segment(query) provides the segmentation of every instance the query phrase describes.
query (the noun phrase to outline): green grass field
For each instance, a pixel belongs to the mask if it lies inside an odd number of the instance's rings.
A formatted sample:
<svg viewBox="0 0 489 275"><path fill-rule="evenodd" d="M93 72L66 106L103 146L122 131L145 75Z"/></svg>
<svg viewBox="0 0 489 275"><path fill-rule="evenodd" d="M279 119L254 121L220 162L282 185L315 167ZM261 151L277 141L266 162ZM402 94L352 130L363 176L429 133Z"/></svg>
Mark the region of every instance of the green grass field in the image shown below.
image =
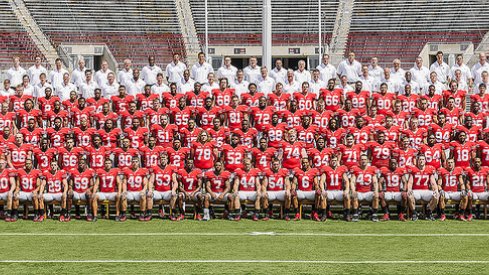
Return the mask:
<svg viewBox="0 0 489 275"><path fill-rule="evenodd" d="M309 221L291 222L280 221L256 222L245 220L238 222L215 220L207 222L187 221L175 222L156 220L149 222L128 221L124 223L102 220L95 223L76 221L65 223L49 220L40 224L29 221L19 221L15 223L0 223L0 270L1 274L24 273L97 273L139 274L144 273L238 273L243 274L316 273L397 274L427 273L444 274L476 273L489 273L489 221L475 221L468 223L453 221L384 222L374 223L367 221L352 223L331 220L323 223ZM88 261L84 262L69 262L65 261Z"/></svg>

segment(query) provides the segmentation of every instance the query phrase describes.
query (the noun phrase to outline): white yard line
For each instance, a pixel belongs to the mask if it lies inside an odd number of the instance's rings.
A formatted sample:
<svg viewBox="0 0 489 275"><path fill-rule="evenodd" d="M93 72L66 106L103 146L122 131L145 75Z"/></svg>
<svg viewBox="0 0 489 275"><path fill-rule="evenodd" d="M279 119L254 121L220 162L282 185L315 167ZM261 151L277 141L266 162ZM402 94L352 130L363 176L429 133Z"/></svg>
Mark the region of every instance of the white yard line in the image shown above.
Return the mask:
<svg viewBox="0 0 489 275"><path fill-rule="evenodd" d="M389 261L390 260L367 261L369 260L361 261L343 261L321 260L0 260L0 263L302 263L325 264L489 264L489 260L414 260L395 260Z"/></svg>

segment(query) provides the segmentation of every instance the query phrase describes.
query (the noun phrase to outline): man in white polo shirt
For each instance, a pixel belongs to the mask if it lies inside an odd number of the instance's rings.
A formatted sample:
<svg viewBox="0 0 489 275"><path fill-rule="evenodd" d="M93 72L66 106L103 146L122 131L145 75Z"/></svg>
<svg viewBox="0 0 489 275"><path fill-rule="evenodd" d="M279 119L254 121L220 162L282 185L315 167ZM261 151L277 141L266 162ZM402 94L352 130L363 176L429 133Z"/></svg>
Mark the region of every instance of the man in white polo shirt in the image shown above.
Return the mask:
<svg viewBox="0 0 489 275"><path fill-rule="evenodd" d="M39 77L41 73L45 73L47 76L47 69L43 66L42 65L42 60L40 56L36 56L34 65L29 68L27 73L30 79L30 84L34 86L40 82L40 81Z"/></svg>
<svg viewBox="0 0 489 275"><path fill-rule="evenodd" d="M320 79L325 83L327 83L330 79L335 78L337 77L336 72L336 68L332 65L329 62L330 56L327 54L323 54L322 58L322 62L315 68L319 70L320 74Z"/></svg>
<svg viewBox="0 0 489 275"><path fill-rule="evenodd" d="M111 99L112 96L116 96L119 95L119 90L120 84L115 81L115 77L114 73L109 73L108 76L108 81L102 88L102 93L103 97L107 99Z"/></svg>
<svg viewBox="0 0 489 275"><path fill-rule="evenodd" d="M405 89L406 85L409 85L411 88L411 93L413 94L420 95L421 92L419 84L412 79L412 72L410 71L406 71L403 80L400 84L398 89L398 94L403 95L405 94Z"/></svg>
<svg viewBox="0 0 489 275"><path fill-rule="evenodd" d="M223 65L218 69L217 74L217 78L219 79L223 78L227 78L229 84L230 83L234 83L236 78L237 68L231 64L231 57L229 56L225 56L223 61Z"/></svg>
<svg viewBox="0 0 489 275"><path fill-rule="evenodd" d="M261 70L261 75L259 79L258 80L259 83L257 89L258 87L258 91L264 93L265 95L266 96L271 93L272 93L275 88L275 80L268 75L268 70L266 67L262 67Z"/></svg>
<svg viewBox="0 0 489 275"><path fill-rule="evenodd" d="M319 95L321 89L326 88L327 84L323 81L320 78L320 72L318 69L314 69L312 72L312 78L310 82L309 81L310 91L317 95Z"/></svg>
<svg viewBox="0 0 489 275"><path fill-rule="evenodd" d="M202 84L202 90L210 93L211 95L211 91L215 89L219 89L219 83L216 82L215 74L212 72L208 74L207 79L207 84L206 82L203 86Z"/></svg>
<svg viewBox="0 0 489 275"><path fill-rule="evenodd" d="M134 68L136 69L133 69L133 79L132 77L127 88L127 91L129 95L135 96L138 94L144 93L143 92L146 85L146 84L140 77L140 71L138 68Z"/></svg>
<svg viewBox="0 0 489 275"><path fill-rule="evenodd" d="M430 72L428 68L424 66L423 65L423 61L422 57L418 56L415 61L415 62L414 66L409 70L412 74L412 78L420 87L423 90L427 83L428 83Z"/></svg>
<svg viewBox="0 0 489 275"><path fill-rule="evenodd" d="M284 84L286 83L287 75L287 71L284 67L283 69L283 63L281 59L277 59L275 62L275 68L270 72L270 76L274 79L276 83L280 83Z"/></svg>
<svg viewBox="0 0 489 275"><path fill-rule="evenodd" d="M402 82L405 75L405 69L404 71L401 67L401 60L399 59L394 59L393 62L393 66L390 72L391 74L391 78L395 81L399 83L401 83Z"/></svg>
<svg viewBox="0 0 489 275"><path fill-rule="evenodd" d="M361 63L355 60L355 54L354 52L350 52L347 59L343 60L339 65L337 71L337 75L340 77L344 75L347 77L347 81L348 83L352 83L356 82L359 78L360 73L361 75Z"/></svg>
<svg viewBox="0 0 489 275"><path fill-rule="evenodd" d="M243 69L244 74L245 76L245 80L251 83L257 84L258 82L258 80L261 74L260 70L260 66L257 65L257 58L255 57L250 57L249 61L249 65Z"/></svg>
<svg viewBox="0 0 489 275"><path fill-rule="evenodd" d="M381 81L377 83L376 91L380 91L380 86L382 83L386 83L388 87L388 92L393 93L397 93L399 89L400 82L396 79L393 79L391 76L391 72L390 68L384 68L384 72L383 77Z"/></svg>
<svg viewBox="0 0 489 275"><path fill-rule="evenodd" d="M101 64L101 69L95 73L95 75L94 79L98 86L101 87L107 83L107 77L110 72L113 72L109 69L108 62L104 60Z"/></svg>
<svg viewBox="0 0 489 275"><path fill-rule="evenodd" d="M176 83L178 87L181 82L183 78L183 73L187 68L187 67L184 63L180 61L180 54L176 53L173 54L172 62L169 63L166 67L166 74L168 83Z"/></svg>
<svg viewBox="0 0 489 275"><path fill-rule="evenodd" d="M145 83L149 85L153 85L156 81L156 77L158 73L162 73L163 72L161 68L155 64L155 57L153 56L149 56L148 59L148 65L144 66L141 72L141 78Z"/></svg>
<svg viewBox="0 0 489 275"><path fill-rule="evenodd" d="M464 65L463 55L459 54L456 58L456 62L452 67L450 71L450 77L451 79L455 79L455 72L456 70L460 70L461 74L461 80L467 83L472 80L473 77L470 69L465 63ZM459 88L460 90L460 85Z"/></svg>
<svg viewBox="0 0 489 275"><path fill-rule="evenodd" d="M125 59L124 62L123 69L118 72L117 77L119 84L122 85L126 86L129 84L131 77L132 79L133 72L131 67L132 65L132 61L129 59Z"/></svg>
<svg viewBox="0 0 489 275"><path fill-rule="evenodd" d="M485 53L479 53L479 62L474 65L471 70L472 75L474 79L474 83L478 83L482 82L481 76L483 71L489 71L489 63L487 62L487 58Z"/></svg>
<svg viewBox="0 0 489 275"><path fill-rule="evenodd" d="M300 92L301 90L301 83L295 80L294 73L294 71L290 69L289 69L287 73L287 81L285 86L284 87L284 91L289 94L292 95L293 93Z"/></svg>
<svg viewBox="0 0 489 275"><path fill-rule="evenodd" d="M310 82L311 80L311 75L309 71L307 70L306 69L306 64L304 60L300 60L298 63L298 70L295 71L294 74L296 81L300 83L306 82Z"/></svg>
<svg viewBox="0 0 489 275"><path fill-rule="evenodd" d="M18 56L14 56L16 57L13 57L13 67L7 70L7 79L9 79L12 87L16 87L17 85L22 84L22 78L27 72L25 69L20 66L20 59Z"/></svg>
<svg viewBox="0 0 489 275"><path fill-rule="evenodd" d="M76 87L80 87L85 78L85 72L87 68L85 66L85 62L84 58L80 56L78 60L78 67L73 70L72 72L71 79L71 83L73 83Z"/></svg>
<svg viewBox="0 0 489 275"><path fill-rule="evenodd" d="M435 94L438 95L442 95L443 91L446 90L446 86L438 80L437 73L434 71L430 73L430 79L427 83L423 89L423 94L427 94L429 89L430 84L435 86Z"/></svg>
<svg viewBox="0 0 489 275"><path fill-rule="evenodd" d="M362 68L362 74L359 79L362 83L363 90L367 91L374 92L378 85L379 86L381 85L376 83L380 82L381 81L376 81L376 79L369 74L369 66L365 65L363 65Z"/></svg>
<svg viewBox="0 0 489 275"><path fill-rule="evenodd" d="M53 87L57 87L60 86L63 81L63 77L64 73L68 72L68 71L62 68L62 62L60 58L57 58L55 61L55 67L50 73L48 79L50 83Z"/></svg>
<svg viewBox="0 0 489 275"><path fill-rule="evenodd" d="M369 76L373 78L374 79L374 83L380 82L382 78L384 71L382 67L378 65L378 58L376 57L372 57L371 60L369 67L368 65Z"/></svg>
<svg viewBox="0 0 489 275"><path fill-rule="evenodd" d="M190 91L193 91L194 89L194 85L196 81L190 78L190 72L188 69L183 71L183 78L180 84L178 85L177 83L178 88L178 92L184 94Z"/></svg>
<svg viewBox="0 0 489 275"><path fill-rule="evenodd" d="M448 64L443 61L443 53L442 51L438 51L436 55L437 60L430 66L430 72L436 72L438 81L444 84L448 82L448 79L450 75L450 68Z"/></svg>
<svg viewBox="0 0 489 275"><path fill-rule="evenodd" d="M245 80L244 79L244 73L242 70L238 70L236 76L236 78L235 82L231 83L231 87L235 89L235 94L241 98L241 95L245 93L248 93L249 89L248 91L249 82Z"/></svg>
<svg viewBox="0 0 489 275"><path fill-rule="evenodd" d="M170 87L164 83L164 78L162 73L159 73L157 76L157 82L151 87L152 93L157 94L161 96L163 92L170 92Z"/></svg>
<svg viewBox="0 0 489 275"><path fill-rule="evenodd" d="M47 81L47 77L46 74L42 73L39 75L40 81L34 88L34 96L37 97L44 97L45 95L45 90L46 88L50 88L53 90L54 90L52 85Z"/></svg>
<svg viewBox="0 0 489 275"><path fill-rule="evenodd" d="M86 99L94 97L94 93L95 89L99 88L98 84L92 79L92 71L90 70L86 70L85 73L85 81L83 81L80 87L80 92L82 97ZM106 82L104 85L107 84Z"/></svg>
<svg viewBox="0 0 489 275"><path fill-rule="evenodd" d="M198 62L193 65L191 71L191 78L197 82L203 85L203 84L207 83L207 78L209 73L214 72L214 70L210 64L206 62L205 55L202 51L198 55Z"/></svg>
<svg viewBox="0 0 489 275"><path fill-rule="evenodd" d="M68 100L70 97L71 90L72 91L76 91L78 95L78 89L76 85L70 82L70 77L69 73L65 73L63 77L63 81L62 85L56 88L56 94L60 99L62 101Z"/></svg>

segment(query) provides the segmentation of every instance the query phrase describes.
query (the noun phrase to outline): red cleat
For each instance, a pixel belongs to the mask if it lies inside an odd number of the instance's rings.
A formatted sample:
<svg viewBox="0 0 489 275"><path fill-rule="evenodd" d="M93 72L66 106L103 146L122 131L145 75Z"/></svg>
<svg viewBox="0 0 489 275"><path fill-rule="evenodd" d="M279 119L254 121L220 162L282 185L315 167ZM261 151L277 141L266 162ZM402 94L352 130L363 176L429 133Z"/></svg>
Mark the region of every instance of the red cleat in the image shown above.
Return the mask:
<svg viewBox="0 0 489 275"><path fill-rule="evenodd" d="M127 220L127 216L126 215L122 215L121 217L120 215L120 220L121 222L125 222Z"/></svg>
<svg viewBox="0 0 489 275"><path fill-rule="evenodd" d="M270 220L270 218L268 215L266 216L261 220L266 221Z"/></svg>
<svg viewBox="0 0 489 275"><path fill-rule="evenodd" d="M145 221L151 221L152 217L152 215L147 215L149 216L145 216Z"/></svg>
<svg viewBox="0 0 489 275"><path fill-rule="evenodd" d="M170 218L171 221L177 221L177 218L173 215L171 215Z"/></svg>
<svg viewBox="0 0 489 275"><path fill-rule="evenodd" d="M385 221L389 221L390 219L390 217L388 213L385 213L383 216L382 220Z"/></svg>
<svg viewBox="0 0 489 275"><path fill-rule="evenodd" d="M317 212L314 212L313 217L314 220L317 221L321 221L321 218L320 220L319 216Z"/></svg>
<svg viewBox="0 0 489 275"><path fill-rule="evenodd" d="M45 218L44 215L40 215L38 219L38 222L43 222Z"/></svg>
<svg viewBox="0 0 489 275"><path fill-rule="evenodd" d="M328 211L327 214L327 218L333 219L331 218L333 218L333 214L332 211Z"/></svg>
<svg viewBox="0 0 489 275"><path fill-rule="evenodd" d="M238 215L233 219L236 221L240 221L241 220L241 216L239 215Z"/></svg>
<svg viewBox="0 0 489 275"><path fill-rule="evenodd" d="M35 215L33 221L34 222L38 222L39 220L39 216L37 215Z"/></svg>
<svg viewBox="0 0 489 275"><path fill-rule="evenodd" d="M253 221L258 221L259 219L257 215L255 213L252 218Z"/></svg>
<svg viewBox="0 0 489 275"><path fill-rule="evenodd" d="M440 221L445 221L446 219L446 215L444 214L443 213L440 217Z"/></svg>
<svg viewBox="0 0 489 275"><path fill-rule="evenodd" d="M159 208L158 213L159 218L163 219L165 215L165 214L163 210L164 209L160 209Z"/></svg>
<svg viewBox="0 0 489 275"><path fill-rule="evenodd" d="M142 215L140 215L138 219L140 221L146 221L144 216Z"/></svg>
<svg viewBox="0 0 489 275"><path fill-rule="evenodd" d="M202 216L200 214L196 214L196 215L195 219L199 221L202 221Z"/></svg>
<svg viewBox="0 0 489 275"><path fill-rule="evenodd" d="M460 221L465 221L466 223L467 220L464 215L460 215L459 218Z"/></svg>
<svg viewBox="0 0 489 275"><path fill-rule="evenodd" d="M65 222L65 219L64 215L60 215L59 220L61 222Z"/></svg>
<svg viewBox="0 0 489 275"><path fill-rule="evenodd" d="M6 221L4 222L11 222L11 218L8 216L6 216L4 220Z"/></svg>
<svg viewBox="0 0 489 275"><path fill-rule="evenodd" d="M399 216L399 221L406 221L404 214L405 213L400 213Z"/></svg>
<svg viewBox="0 0 489 275"><path fill-rule="evenodd" d="M296 213L294 218L294 222L295 221L301 220L301 217L299 213ZM286 216L286 221L288 217L289 216ZM289 219L290 221L290 218Z"/></svg>
<svg viewBox="0 0 489 275"><path fill-rule="evenodd" d="M180 221L181 220L185 220L185 215L184 214L180 214L177 219Z"/></svg>
<svg viewBox="0 0 489 275"><path fill-rule="evenodd" d="M473 219L473 215L471 214L469 214L467 218L467 221L472 221Z"/></svg>
<svg viewBox="0 0 489 275"><path fill-rule="evenodd" d="M285 221L290 221L290 217L287 215L286 217L285 215L285 219L284 217Z"/></svg>

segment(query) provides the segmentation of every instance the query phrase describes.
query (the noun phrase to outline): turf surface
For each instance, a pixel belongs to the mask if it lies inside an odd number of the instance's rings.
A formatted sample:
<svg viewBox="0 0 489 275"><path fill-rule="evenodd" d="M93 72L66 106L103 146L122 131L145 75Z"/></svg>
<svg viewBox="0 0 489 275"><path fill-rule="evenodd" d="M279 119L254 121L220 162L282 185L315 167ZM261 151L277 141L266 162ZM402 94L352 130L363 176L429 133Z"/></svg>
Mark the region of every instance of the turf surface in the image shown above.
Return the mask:
<svg viewBox="0 0 489 275"><path fill-rule="evenodd" d="M15 223L0 223L0 270L2 274L23 273L109 273L130 274L153 273L240 273L253 274L306 273L406 274L419 273L459 274L464 272L480 274L489 272L489 221L460 222L456 221L381 222L376 224L365 220L358 223L348 223L340 221L330 221L319 223L305 220L298 222L271 221L265 222L254 222L246 220L238 222L215 220L208 222L185 221L175 222L156 220L143 223L131 220L124 223L102 220L95 223L76 221L65 223L49 220L40 224L29 221L19 221ZM98 261L195 260L212 261L231 260L267 260L270 262L182 262L134 263L88 262L84 263L66 262L42 262L79 260ZM1 262L8 260L31 261L42 261L38 263L17 263ZM287 260L294 261L329 261L308 263L300 262L274 262ZM434 263L430 261L448 261L443 263ZM388 261L412 261L406 263ZM484 261L470 263L464 261Z"/></svg>

